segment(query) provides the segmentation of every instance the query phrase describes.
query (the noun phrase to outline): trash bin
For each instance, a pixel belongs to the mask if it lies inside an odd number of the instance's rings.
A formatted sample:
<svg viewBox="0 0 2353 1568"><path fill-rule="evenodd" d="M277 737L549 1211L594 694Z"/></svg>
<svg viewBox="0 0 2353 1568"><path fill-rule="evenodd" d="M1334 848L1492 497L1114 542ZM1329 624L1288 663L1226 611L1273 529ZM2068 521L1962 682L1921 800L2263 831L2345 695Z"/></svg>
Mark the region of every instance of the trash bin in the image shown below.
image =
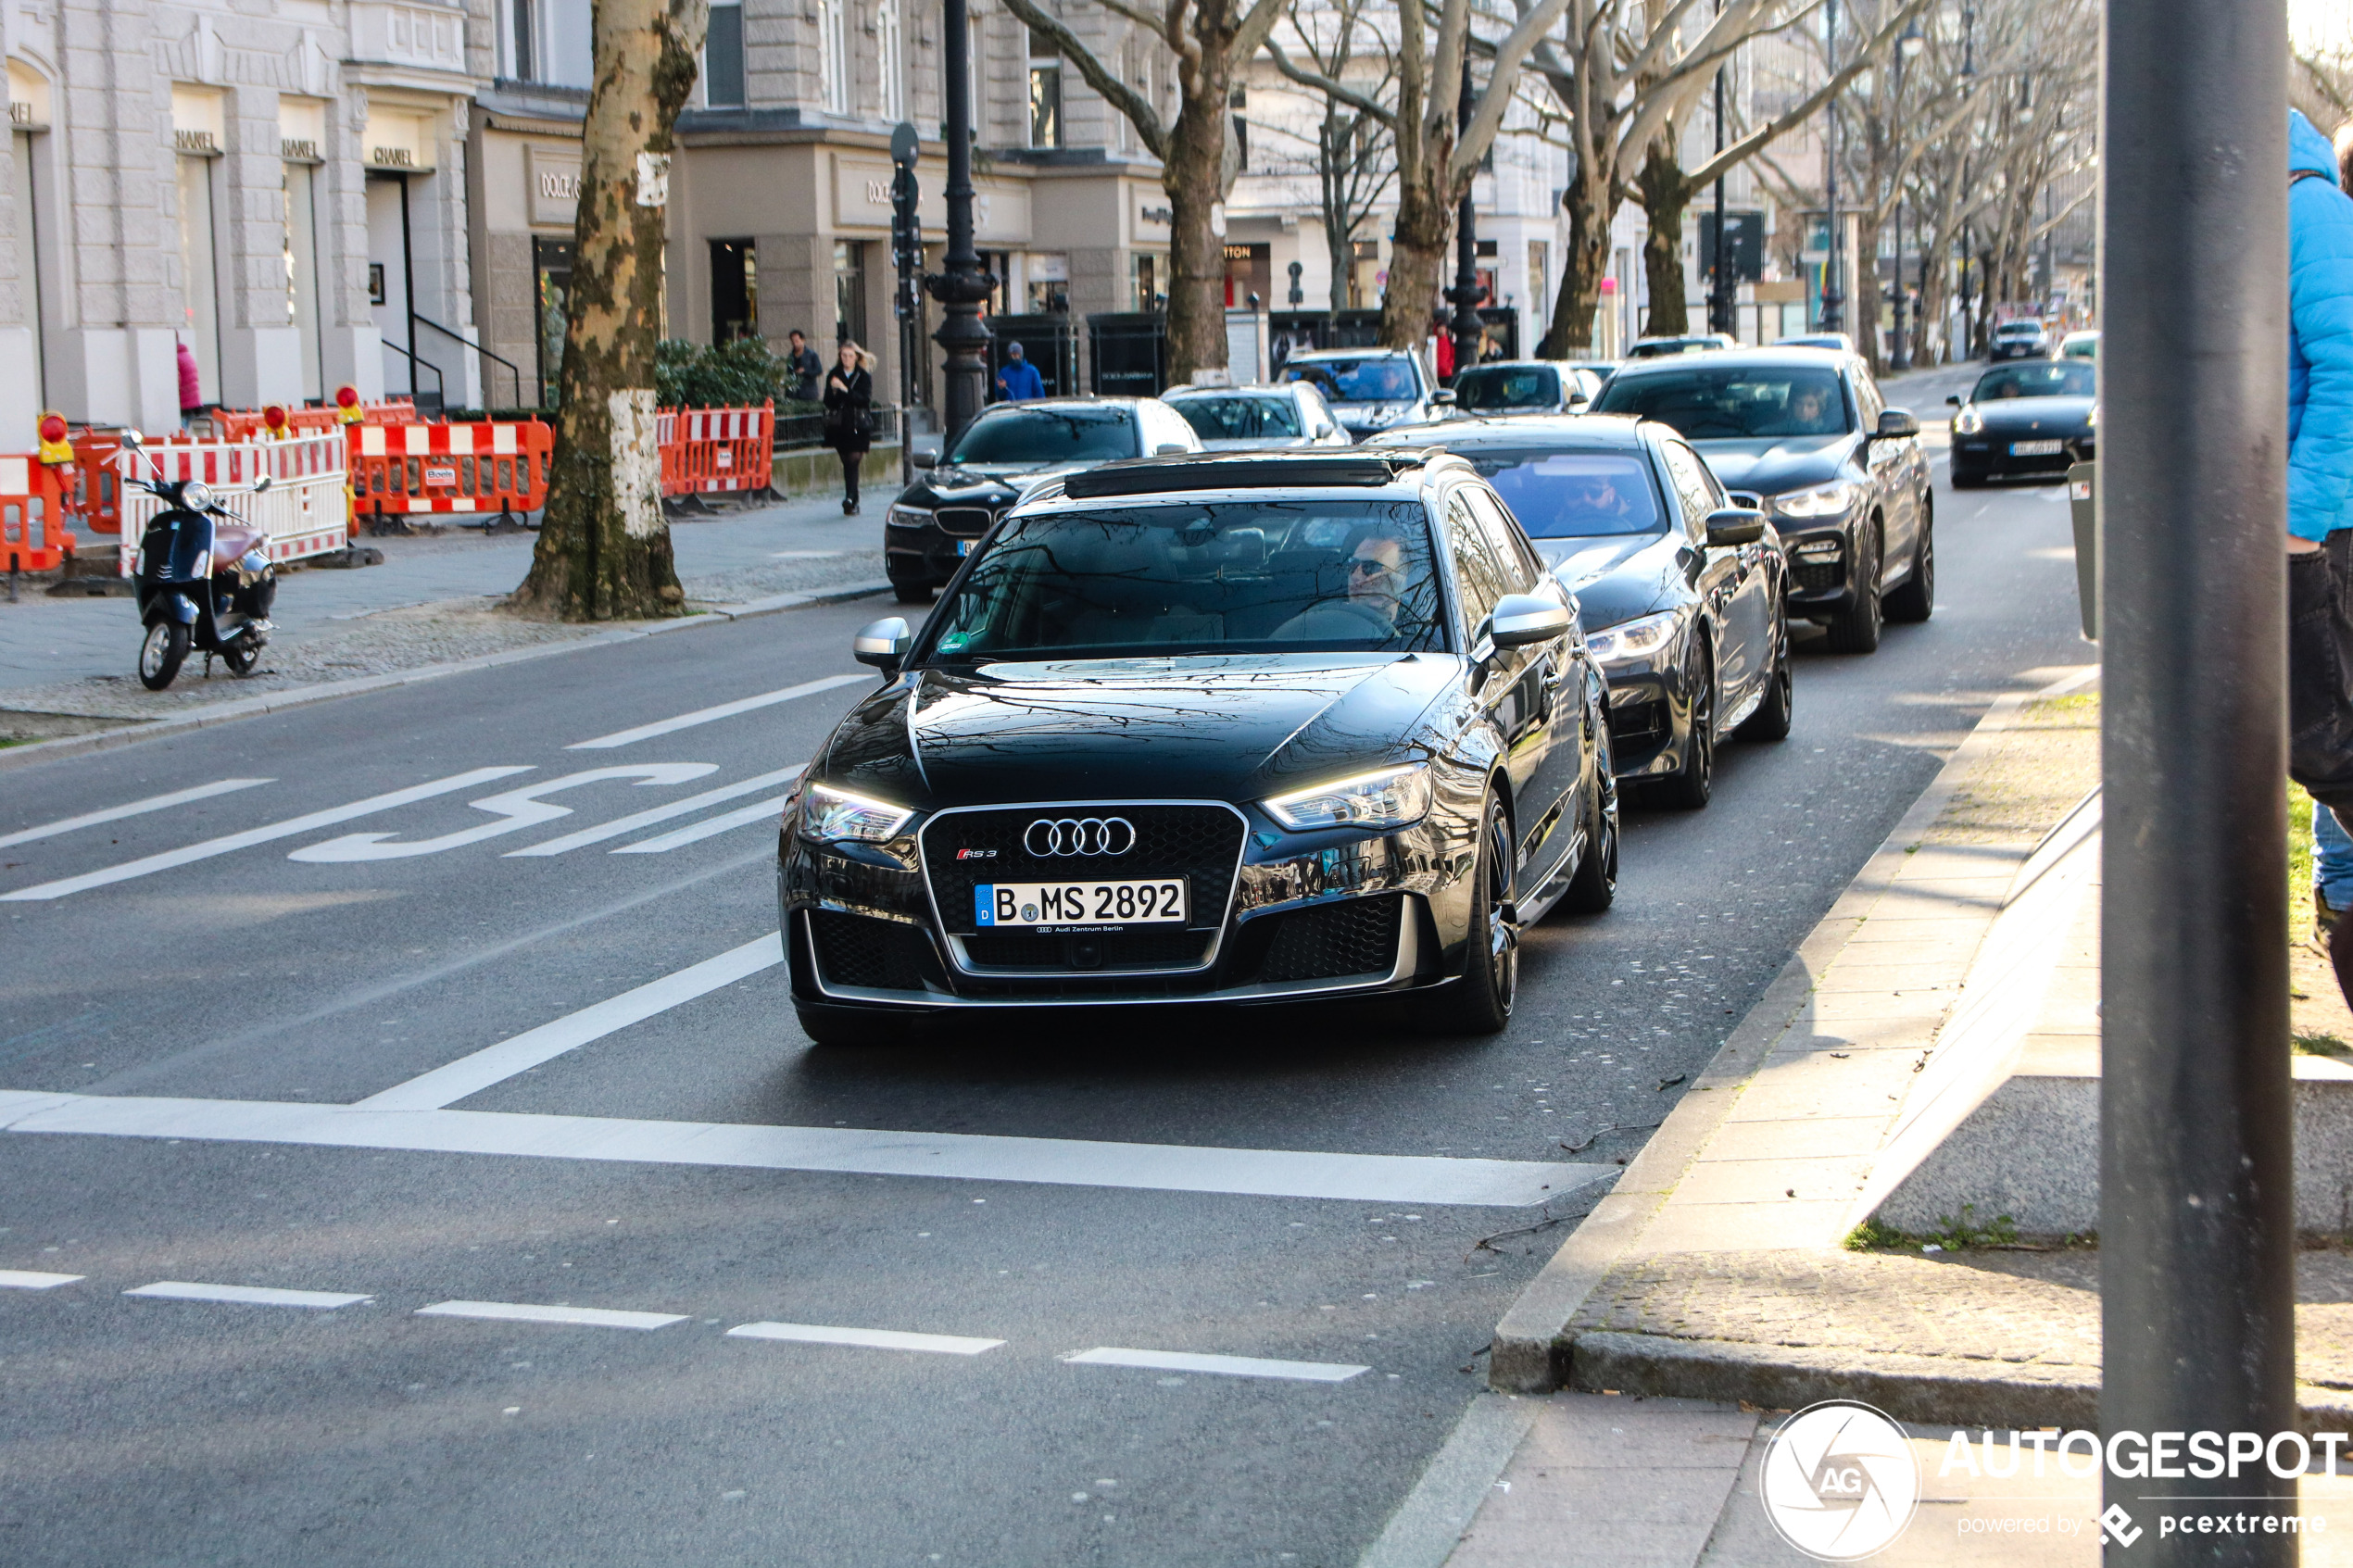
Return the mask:
<svg viewBox="0 0 2353 1568"><path fill-rule="evenodd" d="M2082 629L2086 641L2099 642L2098 565L2098 535L2096 524L2095 486L2096 461L2072 464L2067 472L2075 551L2076 572Z"/></svg>

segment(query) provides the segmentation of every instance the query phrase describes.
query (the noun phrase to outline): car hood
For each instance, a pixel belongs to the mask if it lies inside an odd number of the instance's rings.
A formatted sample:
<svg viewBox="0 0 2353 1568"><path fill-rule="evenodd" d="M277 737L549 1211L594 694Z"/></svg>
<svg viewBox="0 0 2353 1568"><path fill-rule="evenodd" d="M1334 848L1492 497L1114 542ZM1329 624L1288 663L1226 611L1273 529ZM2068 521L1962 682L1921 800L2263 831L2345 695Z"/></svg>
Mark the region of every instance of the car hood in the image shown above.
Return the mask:
<svg viewBox="0 0 2353 1568"><path fill-rule="evenodd" d="M1579 600L1581 624L1588 634L1672 605L1676 596L1676 586L1685 569L1687 546L1672 532L1645 534L1544 538L1531 541L1556 578Z"/></svg>
<svg viewBox="0 0 2353 1568"><path fill-rule="evenodd" d="M1092 461L1050 465L1016 465L998 464L943 467L920 475L901 493L900 503L914 507L979 505L1000 509L1047 480L1100 465Z"/></svg>
<svg viewBox="0 0 2353 1568"><path fill-rule="evenodd" d="M913 671L868 697L837 728L819 769L827 781L918 808L1096 797L1220 798L1239 802L1398 759L1423 712L1462 676L1456 655L1217 655L1026 662Z"/></svg>
<svg viewBox="0 0 2353 1568"><path fill-rule="evenodd" d="M1846 468L1861 438L1854 433L1830 436L1696 440L1692 442L1727 489L1749 491L1767 495L1835 481Z"/></svg>
<svg viewBox="0 0 2353 1568"><path fill-rule="evenodd" d="M2067 433L2085 428L2095 400L2081 396L1991 399L1972 406L1983 420L1986 431L2007 433L2040 431Z"/></svg>

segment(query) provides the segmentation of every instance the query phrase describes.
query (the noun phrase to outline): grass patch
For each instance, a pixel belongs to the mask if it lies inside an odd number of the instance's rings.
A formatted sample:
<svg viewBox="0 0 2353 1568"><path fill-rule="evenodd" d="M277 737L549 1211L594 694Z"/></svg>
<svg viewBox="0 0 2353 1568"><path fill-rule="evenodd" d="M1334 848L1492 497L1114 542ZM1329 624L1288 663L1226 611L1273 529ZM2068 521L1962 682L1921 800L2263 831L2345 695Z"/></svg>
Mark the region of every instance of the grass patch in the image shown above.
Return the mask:
<svg viewBox="0 0 2353 1568"><path fill-rule="evenodd" d="M2293 1048L2296 1053L2322 1057L2353 1062L2353 1046L2334 1035L2313 1033L2297 1033L2293 1037Z"/></svg>
<svg viewBox="0 0 2353 1568"><path fill-rule="evenodd" d="M1944 1251L1961 1251L1980 1248L2019 1246L2019 1234L2011 1218L2004 1214L1982 1224L1975 1219L1974 1205L1964 1204L1959 1217L1940 1216L1935 1228L1926 1233L1908 1233L1869 1219L1850 1232L1842 1245L1849 1251L1917 1250L1931 1247Z"/></svg>

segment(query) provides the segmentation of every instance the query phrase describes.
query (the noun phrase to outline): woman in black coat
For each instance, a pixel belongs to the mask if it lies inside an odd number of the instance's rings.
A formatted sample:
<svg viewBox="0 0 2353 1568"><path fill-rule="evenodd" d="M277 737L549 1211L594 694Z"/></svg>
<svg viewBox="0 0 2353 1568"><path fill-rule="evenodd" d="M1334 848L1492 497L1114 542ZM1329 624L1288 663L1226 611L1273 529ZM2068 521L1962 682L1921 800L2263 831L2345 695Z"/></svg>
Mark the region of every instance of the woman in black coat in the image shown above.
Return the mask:
<svg viewBox="0 0 2353 1568"><path fill-rule="evenodd" d="M871 356L852 341L844 340L839 345L837 364L826 373L823 390L824 444L836 449L841 461L845 484L844 515L859 513L859 472L870 447L873 429Z"/></svg>

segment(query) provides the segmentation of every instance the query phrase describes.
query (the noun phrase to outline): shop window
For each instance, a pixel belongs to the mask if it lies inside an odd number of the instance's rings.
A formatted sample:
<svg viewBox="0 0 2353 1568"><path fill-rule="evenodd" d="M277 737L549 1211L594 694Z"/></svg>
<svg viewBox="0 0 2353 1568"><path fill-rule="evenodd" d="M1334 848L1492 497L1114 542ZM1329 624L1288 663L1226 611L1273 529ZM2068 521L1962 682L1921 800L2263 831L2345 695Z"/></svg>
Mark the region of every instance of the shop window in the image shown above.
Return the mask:
<svg viewBox="0 0 2353 1568"><path fill-rule="evenodd" d="M570 279L573 257L573 244L570 240L536 237L533 240L536 320L536 342L541 406L553 408L558 402L560 389L560 369L566 339Z"/></svg>
<svg viewBox="0 0 2353 1568"><path fill-rule="evenodd" d="M1157 281L1159 274L1158 257L1149 253L1136 253L1131 256L1130 271L1129 309L1147 312L1163 308L1162 294Z"/></svg>
<svg viewBox="0 0 2353 1568"><path fill-rule="evenodd" d="M182 304L179 338L188 345L198 366L203 402L215 405L220 399L219 316L212 193L212 158L183 156L177 158Z"/></svg>
<svg viewBox="0 0 2353 1568"><path fill-rule="evenodd" d="M702 74L706 106L713 107L741 107L746 102L743 46L743 9L740 4L713 4L710 10Z"/></svg>
<svg viewBox="0 0 2353 1568"><path fill-rule="evenodd" d="M711 240L712 341L721 345L739 338L759 336L756 247L752 239Z"/></svg>
<svg viewBox="0 0 2353 1568"><path fill-rule="evenodd" d="M837 312L836 320L836 340L866 343L865 281L866 241L836 241L834 246Z"/></svg>
<svg viewBox="0 0 2353 1568"><path fill-rule="evenodd" d="M315 169L308 163L288 162L283 165L284 217L283 256L287 281L289 321L298 334L303 396L316 399L323 395L314 195Z"/></svg>
<svg viewBox="0 0 2353 1568"><path fill-rule="evenodd" d="M1029 145L1034 148L1057 148L1063 145L1062 100L1062 68L1058 50L1051 38L1033 30L1029 33Z"/></svg>

